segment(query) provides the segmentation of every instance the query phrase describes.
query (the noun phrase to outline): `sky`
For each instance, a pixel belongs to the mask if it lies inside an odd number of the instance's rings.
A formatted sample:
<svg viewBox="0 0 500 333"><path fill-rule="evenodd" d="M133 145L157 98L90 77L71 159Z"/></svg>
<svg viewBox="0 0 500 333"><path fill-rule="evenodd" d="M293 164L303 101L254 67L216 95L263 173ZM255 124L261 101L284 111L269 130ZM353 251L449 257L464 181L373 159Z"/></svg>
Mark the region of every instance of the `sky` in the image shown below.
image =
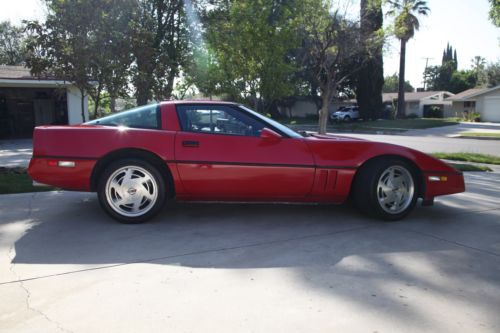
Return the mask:
<svg viewBox="0 0 500 333"><path fill-rule="evenodd" d="M500 28L496 28L488 19L489 4L488 0L427 0L431 11L429 16L420 18L421 28L407 45L406 66L406 78L415 87L422 87L422 75L425 69L426 58L430 58L427 65L440 65L443 51L448 42L457 50L459 69L469 69L471 65L471 59L478 55L484 57L489 62L500 61ZM9 20L13 23L18 24L25 19L38 19L43 18L44 12L41 0L0 0L0 21ZM391 75L399 71L399 42L392 39L386 46L384 53L384 75ZM350 5L356 13L358 6L356 0L351 0Z"/></svg>

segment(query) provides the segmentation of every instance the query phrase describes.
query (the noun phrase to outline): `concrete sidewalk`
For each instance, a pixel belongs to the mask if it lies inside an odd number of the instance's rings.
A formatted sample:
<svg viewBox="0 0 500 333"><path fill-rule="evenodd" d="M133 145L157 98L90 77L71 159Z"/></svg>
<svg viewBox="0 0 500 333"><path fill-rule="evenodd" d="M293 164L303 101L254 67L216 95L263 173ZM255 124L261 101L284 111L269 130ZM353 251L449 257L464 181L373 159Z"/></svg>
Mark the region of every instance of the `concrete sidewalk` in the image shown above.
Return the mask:
<svg viewBox="0 0 500 333"><path fill-rule="evenodd" d="M16 140L0 140L0 167L28 167L29 161L32 155L32 139L18 139Z"/></svg>
<svg viewBox="0 0 500 333"><path fill-rule="evenodd" d="M462 122L457 125L438 127L431 128L425 129L418 129L406 131L402 135L408 136L433 137L448 137L452 138L457 137L463 132L495 132L500 134L500 123L480 123Z"/></svg>
<svg viewBox="0 0 500 333"><path fill-rule="evenodd" d="M467 193L438 198L434 207L418 207L404 222L384 223L365 218L347 206L172 204L152 222L142 225L121 225L108 218L101 210L94 194L70 192L54 192L0 196L0 332L23 332L282 332L498 332L500 327L500 204L500 174L466 174Z"/></svg>

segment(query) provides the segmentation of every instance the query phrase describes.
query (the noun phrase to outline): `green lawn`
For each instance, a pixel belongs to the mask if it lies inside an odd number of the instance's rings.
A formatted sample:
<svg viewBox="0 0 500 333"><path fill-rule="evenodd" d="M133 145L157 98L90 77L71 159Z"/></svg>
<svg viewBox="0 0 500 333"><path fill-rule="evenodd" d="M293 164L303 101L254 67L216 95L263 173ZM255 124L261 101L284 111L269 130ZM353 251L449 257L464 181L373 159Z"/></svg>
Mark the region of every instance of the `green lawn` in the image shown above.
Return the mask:
<svg viewBox="0 0 500 333"><path fill-rule="evenodd" d="M361 130L374 131L380 130L387 131L393 131L400 132L412 129L422 129L446 126L455 125L459 124L459 121L455 118L445 118L441 119L435 118L417 118L415 119L378 120L374 121L358 121L333 123L329 122L328 127L332 129L351 131ZM289 125L317 125L317 120L311 119L300 119L298 118L291 121L282 121Z"/></svg>
<svg viewBox="0 0 500 333"><path fill-rule="evenodd" d="M480 165L469 164L451 163L447 163L456 169L462 171L493 171L492 169L486 166Z"/></svg>
<svg viewBox="0 0 500 333"><path fill-rule="evenodd" d="M481 138L481 137L488 138L496 138L500 139L500 132L464 132L460 133L461 138L462 137Z"/></svg>
<svg viewBox="0 0 500 333"><path fill-rule="evenodd" d="M469 162L489 164L500 165L500 156L488 155L484 154L468 153L442 153L438 152L436 153L432 153L431 155L437 158L442 159L457 161L464 161Z"/></svg>
<svg viewBox="0 0 500 333"><path fill-rule="evenodd" d="M26 172L26 170L17 168L13 169L4 168L0 168L0 194L6 194L21 193L32 192L51 191L56 189L49 187L36 187L32 186L32 180Z"/></svg>
<svg viewBox="0 0 500 333"><path fill-rule="evenodd" d="M414 119L407 119L385 120L381 120L366 122L362 122L349 124L349 123L340 124L337 126L343 126L356 125L368 128L392 129L399 130L418 129L422 129L438 127L454 125L457 125L459 122L454 119L449 119L419 118Z"/></svg>

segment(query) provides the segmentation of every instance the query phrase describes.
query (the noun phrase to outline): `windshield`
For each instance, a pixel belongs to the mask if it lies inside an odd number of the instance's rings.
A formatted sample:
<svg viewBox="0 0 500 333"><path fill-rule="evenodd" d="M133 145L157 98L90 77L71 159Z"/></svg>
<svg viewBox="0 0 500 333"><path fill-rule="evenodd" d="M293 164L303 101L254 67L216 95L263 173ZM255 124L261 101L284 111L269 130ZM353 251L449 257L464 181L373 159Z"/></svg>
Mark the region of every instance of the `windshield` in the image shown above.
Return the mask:
<svg viewBox="0 0 500 333"><path fill-rule="evenodd" d="M256 117L272 126L291 138L302 138L303 136L284 125L274 120L264 116L248 108L243 105L238 105L242 108Z"/></svg>

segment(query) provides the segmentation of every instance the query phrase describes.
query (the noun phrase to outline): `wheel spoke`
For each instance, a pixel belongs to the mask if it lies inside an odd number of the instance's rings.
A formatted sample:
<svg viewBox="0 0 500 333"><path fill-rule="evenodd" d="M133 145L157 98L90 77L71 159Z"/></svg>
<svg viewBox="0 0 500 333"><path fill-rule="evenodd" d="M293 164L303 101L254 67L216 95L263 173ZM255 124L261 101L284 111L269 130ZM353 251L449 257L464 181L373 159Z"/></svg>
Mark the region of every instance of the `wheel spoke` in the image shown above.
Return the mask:
<svg viewBox="0 0 500 333"><path fill-rule="evenodd" d="M129 217L134 217L143 215L149 211L155 204L158 197L158 186L155 179L149 171L141 167L134 165L129 166L125 166L115 171L108 179L106 186L106 198L111 208L121 215Z"/></svg>
<svg viewBox="0 0 500 333"><path fill-rule="evenodd" d="M377 198L381 208L388 213L393 214L398 214L404 211L412 202L414 194L414 188L413 179L409 171L402 166L396 165L387 168L380 176L377 186Z"/></svg>

